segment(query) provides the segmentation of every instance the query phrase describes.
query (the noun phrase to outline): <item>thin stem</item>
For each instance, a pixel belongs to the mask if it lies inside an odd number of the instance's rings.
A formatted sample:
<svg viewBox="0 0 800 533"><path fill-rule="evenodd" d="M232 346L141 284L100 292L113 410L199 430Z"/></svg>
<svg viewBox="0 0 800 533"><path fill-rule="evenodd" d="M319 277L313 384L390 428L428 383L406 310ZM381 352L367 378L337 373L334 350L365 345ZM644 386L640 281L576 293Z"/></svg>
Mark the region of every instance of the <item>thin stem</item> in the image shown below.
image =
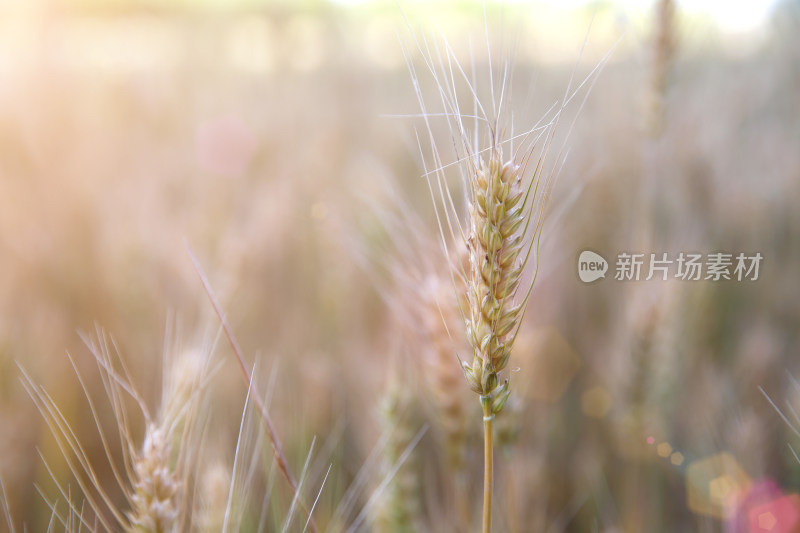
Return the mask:
<svg viewBox="0 0 800 533"><path fill-rule="evenodd" d="M493 495L493 446L492 423L495 415L491 412L491 403L489 395L480 397L483 410L484 432L484 491L482 533L491 533L492 493Z"/></svg>
<svg viewBox="0 0 800 533"><path fill-rule="evenodd" d="M187 246L187 250L214 311L230 344L240 370L248 387L248 394L253 393L251 397L262 418L273 452L273 456L280 471L287 482L298 504L307 517L309 529L314 533L318 531L310 511L299 497L299 487L289 468L288 462L271 420L270 416L262 399L254 389L254 380L245 363L241 350L230 326L213 292L209 281L201 268L198 260Z"/></svg>

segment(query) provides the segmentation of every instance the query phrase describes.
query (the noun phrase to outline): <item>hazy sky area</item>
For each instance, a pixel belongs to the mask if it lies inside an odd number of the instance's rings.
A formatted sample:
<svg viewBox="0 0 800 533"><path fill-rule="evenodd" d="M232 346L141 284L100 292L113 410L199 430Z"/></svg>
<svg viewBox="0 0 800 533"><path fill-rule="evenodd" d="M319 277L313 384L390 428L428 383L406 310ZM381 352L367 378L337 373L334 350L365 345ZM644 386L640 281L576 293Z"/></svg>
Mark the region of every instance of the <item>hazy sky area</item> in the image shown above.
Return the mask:
<svg viewBox="0 0 800 533"><path fill-rule="evenodd" d="M763 24L768 18L771 11L779 0L676 0L680 11L688 15L712 18L722 29L730 31L749 31ZM242 6L262 6L274 4L306 7L326 4L324 0L149 0L143 3L130 0L69 0L60 5L103 7L113 6L150 5L193 7L210 5L235 9ZM443 6L474 5L474 2L447 0L369 0L326 0L330 3L345 6L363 6L388 5ZM585 8L593 4L595 0L488 0L487 4L515 6L527 4L533 7L562 10L566 11ZM647 12L653 4L652 0L612 0L601 2L604 9L616 9L626 13ZM0 0L0 8L13 9L28 7L35 5L47 5L49 2L33 0Z"/></svg>
<svg viewBox="0 0 800 533"><path fill-rule="evenodd" d="M58 4L50 0L0 0L0 72L29 68L46 49L50 60L69 68L123 70L143 68L171 68L185 57L185 44L173 24L178 18L158 15L205 11L214 17L216 12L239 13L241 17L222 17L218 45L233 66L255 72L266 72L282 63L304 70L312 70L331 59L323 20L330 15L330 5L338 6L351 28L344 38L353 52L349 59L360 55L382 68L404 68L405 60L397 41L397 30L404 25L401 10L411 25L433 26L459 44L470 41L453 37L480 29L481 3L477 0L64 0ZM598 61L614 46L613 62L639 55L648 42L653 21L654 1L620 0L597 2L582 0L486 0L490 20L502 24L503 43L513 42L519 58L545 63L573 63L588 32L589 40L583 57L589 64ZM700 50L742 58L762 49L769 39L774 10L781 0L676 0L678 12L676 29L682 53L688 57ZM261 15L272 6L282 12L289 7L294 16L278 31ZM58 21L58 36L49 35L53 21ZM457 52L470 54L468 48ZM61 44L52 47L55 38Z"/></svg>
<svg viewBox="0 0 800 533"><path fill-rule="evenodd" d="M689 15L711 17L722 29L730 31L750 31L765 23L778 0L678 0L677 5L679 9ZM569 10L590 6L595 2L584 0L504 0L493 4L521 5L526 4L544 6L565 10ZM611 2L603 2L604 6L615 6L625 12L636 12L649 10L653 2L638 0L616 0ZM344 5L361 5L377 3L384 0L330 0L334 3ZM428 4L453 4L452 0L405 0L399 4L405 3Z"/></svg>

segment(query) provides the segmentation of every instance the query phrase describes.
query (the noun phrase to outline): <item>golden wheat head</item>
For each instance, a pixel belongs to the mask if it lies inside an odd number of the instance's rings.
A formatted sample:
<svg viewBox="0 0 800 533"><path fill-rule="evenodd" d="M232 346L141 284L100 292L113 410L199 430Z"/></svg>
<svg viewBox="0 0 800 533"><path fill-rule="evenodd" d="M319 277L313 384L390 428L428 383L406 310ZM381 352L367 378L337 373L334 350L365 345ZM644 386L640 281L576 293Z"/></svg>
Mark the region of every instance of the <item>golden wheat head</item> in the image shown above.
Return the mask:
<svg viewBox="0 0 800 533"><path fill-rule="evenodd" d="M524 205L522 201L525 193L519 173L519 166L510 161L503 162L501 150L492 150L488 160L482 159L470 178L471 193L474 201L469 204L470 230L467 243L469 252L469 269L467 281L469 306L466 320L467 336L473 350L473 363L463 363L464 371L470 387L480 395L492 397L492 412L497 413L503 408L509 393L507 380L500 386L498 375L507 365L513 344L513 335L521 307L513 301L522 273L522 266L518 260L523 244Z"/></svg>

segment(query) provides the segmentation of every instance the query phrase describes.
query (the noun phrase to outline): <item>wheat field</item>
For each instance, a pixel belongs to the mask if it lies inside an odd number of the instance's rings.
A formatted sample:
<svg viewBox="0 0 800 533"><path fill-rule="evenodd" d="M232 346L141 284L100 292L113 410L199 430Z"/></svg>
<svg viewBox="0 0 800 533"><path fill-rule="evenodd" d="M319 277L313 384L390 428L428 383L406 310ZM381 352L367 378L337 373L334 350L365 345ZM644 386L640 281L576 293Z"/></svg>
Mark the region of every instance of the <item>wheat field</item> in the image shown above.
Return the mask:
<svg viewBox="0 0 800 533"><path fill-rule="evenodd" d="M776 1L758 30L730 32L680 2L598 3L559 8L547 2L150 2L28 0L0 3L0 531L75 531L565 532L640 533L800 531L800 208L800 3ZM604 278L585 283L581 265L584 250L608 261ZM699 280L677 275L690 254L704 259ZM639 281L623 266L638 253L644 260ZM739 268L738 255L761 258L758 271ZM712 269L726 261L725 277Z"/></svg>

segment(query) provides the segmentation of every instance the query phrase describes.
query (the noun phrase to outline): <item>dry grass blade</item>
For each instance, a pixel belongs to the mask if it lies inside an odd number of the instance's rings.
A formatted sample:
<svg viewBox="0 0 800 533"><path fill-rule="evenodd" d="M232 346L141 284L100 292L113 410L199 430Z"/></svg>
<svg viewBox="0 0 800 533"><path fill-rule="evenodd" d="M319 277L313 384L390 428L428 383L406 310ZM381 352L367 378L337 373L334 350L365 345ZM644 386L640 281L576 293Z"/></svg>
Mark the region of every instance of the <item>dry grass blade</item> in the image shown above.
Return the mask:
<svg viewBox="0 0 800 533"><path fill-rule="evenodd" d="M63 415L48 394L43 390L35 385L31 377L20 367L24 387L34 402L56 442L58 448L75 478L86 500L95 512L97 518L106 530L116 530L104 515L103 509L110 509L116 524L121 527L127 522L124 516L117 510L108 494L104 491L90 462L83 448ZM56 482L59 491L66 497L66 491ZM51 473L52 480L57 480ZM106 505L100 505L101 500ZM88 523L84 524L89 527Z"/></svg>
<svg viewBox="0 0 800 533"><path fill-rule="evenodd" d="M759 390L765 398L775 410L781 418L796 436L800 437L800 424L796 425L791 421L783 411L770 397L763 388L759 386Z"/></svg>
<svg viewBox="0 0 800 533"><path fill-rule="evenodd" d="M251 397L252 389L248 388L240 422L239 431L235 450L231 477L229 481L229 485L227 499L221 531L224 533L228 530L232 514L232 510L234 495L234 491L236 484L236 477L237 467L239 463L241 453L241 449L245 440L244 437L244 429L247 412Z"/></svg>
<svg viewBox="0 0 800 533"><path fill-rule="evenodd" d="M281 533L286 533L293 520L297 506L298 507L301 490L307 478L309 466L316 442L316 439L313 439L303 467L301 471L298 488L294 493L291 505L284 522ZM310 519L311 514L309 511L308 515Z"/></svg>
<svg viewBox="0 0 800 533"><path fill-rule="evenodd" d="M197 259L191 250L187 247L188 252L205 291L226 335L249 391L254 387L252 377L245 363L241 350L220 306L215 297L209 281L205 275ZM270 416L258 393L251 396L265 426L278 468L294 494L298 493L298 485L291 472L281 444L276 433ZM302 499L298 497L298 505L309 519L309 528L312 532L316 533L317 529L315 523Z"/></svg>
<svg viewBox="0 0 800 533"><path fill-rule="evenodd" d="M333 465L329 463L329 466L323 479L319 490L310 510L309 515L304 525L303 532L307 531L309 527L311 518L320 498L330 473L330 471Z"/></svg>
<svg viewBox="0 0 800 533"><path fill-rule="evenodd" d="M336 506L334 513L330 522L335 526L330 530L336 532L341 530L341 528L337 528L335 524L342 523L347 516L353 511L358 501L359 495L369 481L369 477L371 470L375 468L381 457L383 451L389 443L390 435L384 431L379 440L362 463L360 468L354 477L347 490Z"/></svg>
<svg viewBox="0 0 800 533"><path fill-rule="evenodd" d="M0 508L2 508L4 518L9 529L9 533L14 533L13 521L12 520L10 510L8 503L4 485L2 479L0 479Z"/></svg>
<svg viewBox="0 0 800 533"><path fill-rule="evenodd" d="M408 459L416 446L427 431L428 427L424 425L417 433L414 438L408 445L400 456L392 469L385 477L377 489L372 494L362 510L347 530L346 533L356 533L360 528L368 516L373 507L378 502L382 495L389 485L397 472Z"/></svg>

